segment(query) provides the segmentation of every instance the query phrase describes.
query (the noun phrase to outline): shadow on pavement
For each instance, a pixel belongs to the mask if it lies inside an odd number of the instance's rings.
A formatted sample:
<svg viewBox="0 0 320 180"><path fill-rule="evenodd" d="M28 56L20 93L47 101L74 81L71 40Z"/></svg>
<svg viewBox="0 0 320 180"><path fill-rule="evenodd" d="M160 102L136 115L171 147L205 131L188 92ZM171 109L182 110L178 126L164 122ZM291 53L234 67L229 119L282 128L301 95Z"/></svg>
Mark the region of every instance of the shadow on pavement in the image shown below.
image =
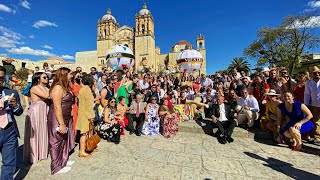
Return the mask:
<svg viewBox="0 0 320 180"><path fill-rule="evenodd" d="M18 147L17 152L17 161L16 174L14 179L17 180L24 179L28 173L32 165L33 164L28 163L23 161L23 145L22 145Z"/></svg>
<svg viewBox="0 0 320 180"><path fill-rule="evenodd" d="M308 153L306 154L311 154L315 155L320 156L320 150L319 146L308 144L308 146L305 142L302 147L301 152ZM320 180L320 177L319 178Z"/></svg>
<svg viewBox="0 0 320 180"><path fill-rule="evenodd" d="M272 169L282 173L294 179L301 180L306 180L306 179L310 180L314 180L319 179L319 176L315 174L302 170L295 168L292 164L276 159L271 157L267 158L264 158L260 156L250 152L245 152L243 153L249 156L249 157L264 161L268 164L263 164L266 166Z"/></svg>
<svg viewBox="0 0 320 180"><path fill-rule="evenodd" d="M210 120L206 119L198 118L200 119L196 120L196 122L202 129L204 133L208 135L213 136L215 137L215 133L213 132L213 128L217 128Z"/></svg>

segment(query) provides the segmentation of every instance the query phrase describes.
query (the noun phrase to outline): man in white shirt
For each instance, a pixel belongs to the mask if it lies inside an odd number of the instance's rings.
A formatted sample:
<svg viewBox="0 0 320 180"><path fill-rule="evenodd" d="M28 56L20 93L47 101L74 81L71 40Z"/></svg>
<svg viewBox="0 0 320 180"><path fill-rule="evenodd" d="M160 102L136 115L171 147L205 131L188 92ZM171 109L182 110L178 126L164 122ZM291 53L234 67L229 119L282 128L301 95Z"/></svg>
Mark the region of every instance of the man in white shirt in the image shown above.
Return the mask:
<svg viewBox="0 0 320 180"><path fill-rule="evenodd" d="M224 103L224 97L222 96L218 96L217 99L217 104L212 106L211 113L212 122L217 125L218 129L217 134L218 141L222 144L224 144L227 142L231 143L235 140L231 137L234 127L235 129L236 123L234 119L234 113L232 109L229 105L225 104Z"/></svg>
<svg viewBox="0 0 320 180"><path fill-rule="evenodd" d="M320 144L320 70L317 66L313 66L310 71L312 72L312 76L313 78L307 81L305 86L304 99L304 104L309 107L310 110L313 115L314 127L315 144Z"/></svg>
<svg viewBox="0 0 320 180"><path fill-rule="evenodd" d="M242 109L238 114L237 116L238 124L247 124L249 128L252 128L254 124L254 121L258 119L259 117L259 105L257 100L254 96L250 95L249 96L248 90L249 89L245 88L241 90L242 96L237 100L237 104L243 108L240 109Z"/></svg>
<svg viewBox="0 0 320 180"><path fill-rule="evenodd" d="M204 78L206 79L200 84L203 86L209 86L213 87L213 81L208 77Z"/></svg>
<svg viewBox="0 0 320 180"><path fill-rule="evenodd" d="M191 87L188 87L185 93L186 96L188 100L194 100L194 91L192 91Z"/></svg>
<svg viewBox="0 0 320 180"><path fill-rule="evenodd" d="M143 79L139 80L139 82L141 89L148 89L149 87L149 83L147 82L148 78L148 76L146 75L144 75Z"/></svg>

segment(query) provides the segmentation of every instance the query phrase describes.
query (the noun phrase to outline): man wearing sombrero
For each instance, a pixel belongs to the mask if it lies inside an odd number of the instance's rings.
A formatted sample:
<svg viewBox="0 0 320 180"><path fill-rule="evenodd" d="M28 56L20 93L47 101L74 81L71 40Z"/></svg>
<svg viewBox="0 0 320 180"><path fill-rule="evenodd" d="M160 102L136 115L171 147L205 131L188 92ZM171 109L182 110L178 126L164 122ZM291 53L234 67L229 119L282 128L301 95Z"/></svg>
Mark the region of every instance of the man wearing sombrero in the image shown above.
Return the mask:
<svg viewBox="0 0 320 180"><path fill-rule="evenodd" d="M304 104L308 106L311 111L312 115L313 113L314 130L315 142L316 144L320 144L320 69L316 66L314 66L310 68L310 72L312 73L312 79L311 79L306 82L304 96Z"/></svg>

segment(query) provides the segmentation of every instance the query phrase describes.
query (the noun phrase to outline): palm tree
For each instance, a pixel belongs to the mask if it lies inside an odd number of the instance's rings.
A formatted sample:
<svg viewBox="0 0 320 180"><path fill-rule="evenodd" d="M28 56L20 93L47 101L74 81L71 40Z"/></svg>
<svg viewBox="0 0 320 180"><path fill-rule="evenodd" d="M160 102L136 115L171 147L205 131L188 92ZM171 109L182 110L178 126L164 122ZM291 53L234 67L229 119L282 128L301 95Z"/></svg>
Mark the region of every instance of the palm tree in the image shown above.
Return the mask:
<svg viewBox="0 0 320 180"><path fill-rule="evenodd" d="M237 57L233 59L231 63L230 65L229 63L228 71L231 72L232 70L232 69L236 68L238 72L243 71L244 71L248 74L250 71L250 65L248 61L241 57Z"/></svg>

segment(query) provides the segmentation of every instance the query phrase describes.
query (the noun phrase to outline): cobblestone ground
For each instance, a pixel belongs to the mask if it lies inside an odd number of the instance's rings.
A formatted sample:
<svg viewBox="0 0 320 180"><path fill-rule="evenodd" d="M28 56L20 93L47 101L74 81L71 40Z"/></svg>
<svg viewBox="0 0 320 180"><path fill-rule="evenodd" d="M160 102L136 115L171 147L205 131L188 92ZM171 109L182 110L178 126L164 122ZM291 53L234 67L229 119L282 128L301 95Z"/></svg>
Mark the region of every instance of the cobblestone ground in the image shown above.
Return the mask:
<svg viewBox="0 0 320 180"><path fill-rule="evenodd" d="M22 137L19 141L19 158L18 169L16 175L16 179L61 179L65 180L72 179L94 179L96 180L105 179L129 180L158 179L234 179L304 179L308 180L315 179L320 179L320 147L308 144L305 145L306 152L292 152L289 148L273 145L268 145L268 141L262 142L258 142L251 138L239 138L235 137L235 142L230 144L222 145L217 142L216 138L205 134L201 134L181 132L175 137L170 139L166 139L161 136L145 137L138 137L134 135L125 135L122 139L121 143L117 145L103 141L99 144L99 152L95 153L90 158L81 158L77 157L78 151L78 145L75 151L69 158L75 161L71 170L67 174L50 175L50 159L44 160L32 166L22 162L22 151L24 128L24 116L20 116L18 120Z"/></svg>

